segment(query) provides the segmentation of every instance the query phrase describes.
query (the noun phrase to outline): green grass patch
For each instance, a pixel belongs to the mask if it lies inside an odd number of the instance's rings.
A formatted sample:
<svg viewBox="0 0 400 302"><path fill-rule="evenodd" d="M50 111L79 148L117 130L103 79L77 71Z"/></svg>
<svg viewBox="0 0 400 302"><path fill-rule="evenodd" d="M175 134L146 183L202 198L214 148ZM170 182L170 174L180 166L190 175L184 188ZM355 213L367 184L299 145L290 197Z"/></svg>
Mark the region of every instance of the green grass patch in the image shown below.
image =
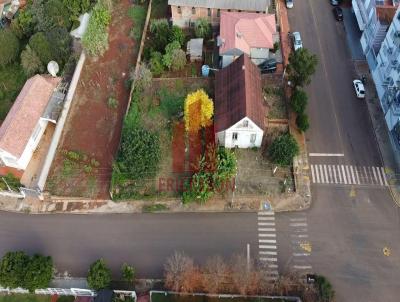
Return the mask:
<svg viewBox="0 0 400 302"><path fill-rule="evenodd" d="M143 206L142 211L146 213L149 213L161 211L165 211L169 209L166 205L157 203L156 204L146 205Z"/></svg>
<svg viewBox="0 0 400 302"><path fill-rule="evenodd" d="M147 11L147 6L140 6L137 5L130 7L128 11L128 15L132 20L134 24L131 30L131 37L137 41L140 41L142 35L143 29L145 23Z"/></svg>
<svg viewBox="0 0 400 302"><path fill-rule="evenodd" d="M46 295L23 294L14 294L10 295L3 295L5 296L0 295L0 302L49 302L51 301L51 297Z"/></svg>
<svg viewBox="0 0 400 302"><path fill-rule="evenodd" d="M27 78L21 66L17 63L13 63L2 68L0 66L0 120L4 120L13 103L20 92Z"/></svg>

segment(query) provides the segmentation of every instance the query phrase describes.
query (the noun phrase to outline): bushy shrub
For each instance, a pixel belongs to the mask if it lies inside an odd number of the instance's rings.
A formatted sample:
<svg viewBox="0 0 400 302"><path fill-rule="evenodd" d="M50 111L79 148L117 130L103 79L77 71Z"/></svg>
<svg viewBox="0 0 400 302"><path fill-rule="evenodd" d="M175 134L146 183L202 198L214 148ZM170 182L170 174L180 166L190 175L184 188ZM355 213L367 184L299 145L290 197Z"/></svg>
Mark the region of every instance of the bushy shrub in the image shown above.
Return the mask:
<svg viewBox="0 0 400 302"><path fill-rule="evenodd" d="M135 87L140 90L144 89L149 88L152 82L152 74L150 70L145 63L141 63L138 69L137 74L135 74L135 70L133 70L131 75L132 81L133 79L135 83Z"/></svg>
<svg viewBox="0 0 400 302"><path fill-rule="evenodd" d="M149 63L150 69L154 76L160 76L164 71L164 67L163 62L162 60L163 56L160 52L154 51L152 51L150 57L150 61Z"/></svg>
<svg viewBox="0 0 400 302"><path fill-rule="evenodd" d="M111 20L111 14L104 6L97 4L94 8L92 12L90 20L86 31L82 39L82 43L85 50L90 56L100 56L104 54L108 47L108 26Z"/></svg>
<svg viewBox="0 0 400 302"><path fill-rule="evenodd" d="M311 76L315 73L318 62L318 59L316 55L311 53L305 48L301 48L296 51L291 53L289 57L288 72L288 77L294 87L299 87L297 86L303 87L304 85L308 85L311 81Z"/></svg>
<svg viewBox="0 0 400 302"><path fill-rule="evenodd" d="M182 28L179 27L175 25L173 25L170 31L169 42L178 41L181 47L183 47L185 42L185 35L182 29Z"/></svg>
<svg viewBox="0 0 400 302"><path fill-rule="evenodd" d="M99 259L92 264L91 265L88 272L87 280L89 287L93 289L98 290L106 288L110 285L111 281L111 271L107 266L104 260L103 259Z"/></svg>
<svg viewBox="0 0 400 302"><path fill-rule="evenodd" d="M185 66L187 62L186 55L186 53L181 49L175 49L172 51L171 58L171 69L174 71L182 70Z"/></svg>
<svg viewBox="0 0 400 302"><path fill-rule="evenodd" d="M123 263L122 267L121 268L121 272L123 280L127 282L133 282L135 278L135 269L134 267L127 264L128 263Z"/></svg>
<svg viewBox="0 0 400 302"><path fill-rule="evenodd" d="M193 175L190 181L185 181L184 191L182 197L183 203L187 203L195 201L201 204L205 203L207 201L212 197L214 193L211 184L210 177L210 173L204 171L200 171Z"/></svg>
<svg viewBox="0 0 400 302"><path fill-rule="evenodd" d="M153 38L152 40L154 49L160 52L163 52L169 42L170 37L171 33L171 30L168 22L167 19L155 19L151 21L150 26L150 33L152 34Z"/></svg>
<svg viewBox="0 0 400 302"><path fill-rule="evenodd" d="M195 24L195 34L197 38L200 38L207 39L211 38L212 30L212 29L211 25L208 20L204 18L201 18L197 20Z"/></svg>
<svg viewBox="0 0 400 302"><path fill-rule="evenodd" d="M169 43L165 48L165 53L163 57L163 64L169 69L171 69L173 65L174 59L174 50L180 49L180 45L178 41L176 41Z"/></svg>
<svg viewBox="0 0 400 302"><path fill-rule="evenodd" d="M223 184L224 182L229 180L235 176L237 171L237 160L235 154L231 150L221 147L219 147L217 151L216 158L216 170L213 177L214 185L217 187Z"/></svg>
<svg viewBox="0 0 400 302"><path fill-rule="evenodd" d="M0 66L4 66L16 60L19 54L20 46L19 40L18 39L13 32L9 29L2 29L0 32Z"/></svg>
<svg viewBox="0 0 400 302"><path fill-rule="evenodd" d="M52 56L51 46L43 32L38 32L31 37L29 41L29 45L34 52L35 50L35 52L40 59L43 65L46 66L52 59L53 61L53 54Z"/></svg>
<svg viewBox="0 0 400 302"><path fill-rule="evenodd" d="M43 73L45 70L44 66L40 59L34 50L28 45L27 45L25 50L21 52L21 64L24 70L25 74L29 77L37 73Z"/></svg>
<svg viewBox="0 0 400 302"><path fill-rule="evenodd" d="M306 108L308 102L308 98L306 92L303 90L299 88L295 88L291 97L291 106L294 112L295 112L298 114L300 114L304 112Z"/></svg>
<svg viewBox="0 0 400 302"><path fill-rule="evenodd" d="M90 8L91 2L90 0L63 0L64 5L68 10L70 17L70 21L74 22L74 21L78 20L79 16L83 13L88 12Z"/></svg>
<svg viewBox="0 0 400 302"><path fill-rule="evenodd" d="M44 12L48 19L49 17L49 23L51 24L51 28L57 27L61 27L65 28L69 30L72 24L70 20L70 17L69 12L67 8L63 3L61 0L48 0L44 7Z"/></svg>
<svg viewBox="0 0 400 302"><path fill-rule="evenodd" d="M159 91L160 103L160 107L161 111L166 118L170 120L171 119L177 118L183 111L183 106L185 98L184 96L180 95L174 91L170 91L164 88Z"/></svg>
<svg viewBox="0 0 400 302"><path fill-rule="evenodd" d="M17 17L14 18L11 23L11 29L18 37L22 39L24 37L29 37L33 34L35 26L35 21L31 11L28 5L28 7L20 11Z"/></svg>
<svg viewBox="0 0 400 302"><path fill-rule="evenodd" d="M271 144L268 149L269 156L270 156L273 162L279 165L284 166L290 166L292 163L293 157L299 154L299 147L296 141L291 134L287 133L277 137Z"/></svg>
<svg viewBox="0 0 400 302"><path fill-rule="evenodd" d="M307 114L303 113L299 113L301 114L298 114L296 120L296 124L300 131L304 132L308 130L309 128L309 120Z"/></svg>
<svg viewBox="0 0 400 302"><path fill-rule="evenodd" d="M57 61L61 69L68 60L71 54L72 48L72 38L68 31L64 28L60 27L57 27L52 29L46 33L46 37L49 43L53 59Z"/></svg>

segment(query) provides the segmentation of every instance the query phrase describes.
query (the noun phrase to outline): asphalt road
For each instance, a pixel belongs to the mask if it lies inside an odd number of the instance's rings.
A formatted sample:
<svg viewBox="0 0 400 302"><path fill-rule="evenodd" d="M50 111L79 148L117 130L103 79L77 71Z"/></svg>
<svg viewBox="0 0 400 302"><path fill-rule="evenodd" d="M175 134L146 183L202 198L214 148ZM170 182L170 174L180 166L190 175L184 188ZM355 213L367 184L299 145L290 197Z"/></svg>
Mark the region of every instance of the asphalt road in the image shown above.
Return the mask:
<svg viewBox="0 0 400 302"><path fill-rule="evenodd" d="M313 206L306 212L309 240L312 246L312 252L309 261L314 271L326 275L334 284L339 301L399 301L398 281L400 277L400 211L394 204L386 187L362 186L345 186L332 184L312 184ZM352 85L352 81L356 76L346 40L346 35L343 23L335 21L329 1L304 0L295 2L295 7L288 12L292 31L298 31L302 34L303 45L318 56L319 61L318 70L307 90L309 97L308 111L311 127L306 136L310 153L343 153L344 157L310 157L310 164L341 164L357 166L382 166L378 150L365 101L356 99ZM292 214L280 216L281 221L277 240L283 242L291 230L288 226ZM390 247L391 255L387 257L383 255L383 247ZM281 261L281 268L290 263Z"/></svg>
<svg viewBox="0 0 400 302"><path fill-rule="evenodd" d="M150 214L128 215L32 215L5 213L0 213L0 255L11 250L24 250L30 253L40 253L52 256L59 272L67 271L75 277L85 277L91 262L103 256L113 270L115 276L118 276L120 266L124 261L136 266L138 277L161 278L163 273L163 266L167 257L173 254L175 250L184 252L195 259L196 263L203 263L207 257L214 255L220 255L227 258L236 253L246 253L246 244L250 244L252 257L257 253L256 214Z"/></svg>

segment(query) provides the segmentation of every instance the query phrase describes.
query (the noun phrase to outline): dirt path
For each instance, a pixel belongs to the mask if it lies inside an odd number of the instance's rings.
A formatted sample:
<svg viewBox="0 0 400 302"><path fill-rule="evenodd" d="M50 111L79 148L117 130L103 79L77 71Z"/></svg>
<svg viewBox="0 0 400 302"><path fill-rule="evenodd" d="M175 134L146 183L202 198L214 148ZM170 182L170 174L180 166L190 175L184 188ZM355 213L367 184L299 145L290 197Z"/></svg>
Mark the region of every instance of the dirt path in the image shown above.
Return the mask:
<svg viewBox="0 0 400 302"><path fill-rule="evenodd" d="M129 77L129 72L135 61L134 42L129 36L133 21L127 15L128 10L131 5L129 0L119 0L113 9L112 22L109 31L109 48L102 58L95 60L88 58L83 69L81 77L63 133L55 160L53 164L48 183L46 188L54 194L66 196L80 196L96 198L107 198L109 194L109 186L112 170L112 163L118 149L123 118L128 101L129 89L127 84ZM88 162L75 163L73 169L67 173L65 169L66 161L63 151L74 151L83 154L89 163L93 159L98 162L98 166L93 166L91 171L83 169ZM107 102L111 96L118 101L116 108L112 108Z"/></svg>

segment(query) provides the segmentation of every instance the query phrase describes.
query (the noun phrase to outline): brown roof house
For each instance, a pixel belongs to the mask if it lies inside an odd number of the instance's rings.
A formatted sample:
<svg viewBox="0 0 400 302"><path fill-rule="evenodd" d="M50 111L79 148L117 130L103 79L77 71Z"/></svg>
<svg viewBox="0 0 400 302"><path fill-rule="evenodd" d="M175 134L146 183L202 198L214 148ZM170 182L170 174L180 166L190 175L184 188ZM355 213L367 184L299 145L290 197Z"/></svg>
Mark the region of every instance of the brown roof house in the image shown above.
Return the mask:
<svg viewBox="0 0 400 302"><path fill-rule="evenodd" d="M261 75L258 68L245 53L231 64L216 73L214 113L214 123L216 138L219 144L227 148L248 148L261 146L265 127L264 122L265 114L265 108L263 103Z"/></svg>
<svg viewBox="0 0 400 302"><path fill-rule="evenodd" d="M219 25L221 13L231 11L243 12L266 13L271 2L271 0L168 0L168 3L171 8L171 11L173 24L182 27L187 27L191 26L200 18L205 18L214 26Z"/></svg>
<svg viewBox="0 0 400 302"><path fill-rule="evenodd" d="M61 78L54 78L40 75L36 75L27 80L25 84L0 128L0 156L3 166L14 168L21 170L25 170L31 159L49 122L56 123L58 115L56 111L62 101L62 97L57 95L56 88L60 82Z"/></svg>

